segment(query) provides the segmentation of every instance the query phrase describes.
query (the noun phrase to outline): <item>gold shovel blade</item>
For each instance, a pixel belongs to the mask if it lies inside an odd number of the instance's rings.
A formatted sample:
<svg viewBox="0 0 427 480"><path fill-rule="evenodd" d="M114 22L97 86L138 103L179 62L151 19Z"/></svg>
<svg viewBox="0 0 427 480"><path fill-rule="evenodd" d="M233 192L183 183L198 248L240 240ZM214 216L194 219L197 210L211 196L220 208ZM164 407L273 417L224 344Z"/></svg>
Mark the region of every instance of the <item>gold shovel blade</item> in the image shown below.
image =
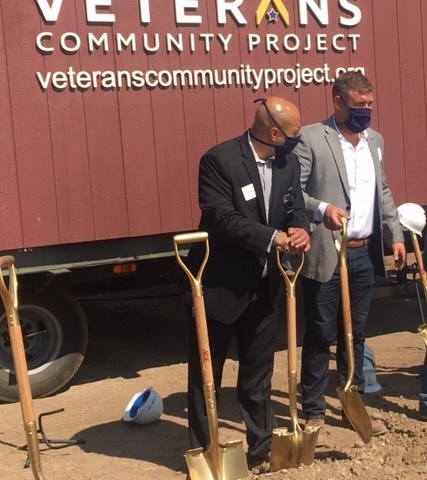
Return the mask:
<svg viewBox="0 0 427 480"><path fill-rule="evenodd" d="M344 412L347 418L350 422L352 426L364 443L367 444L371 440L372 434L372 427L370 418L357 390L357 386L352 384L349 388L339 387L337 389L338 396Z"/></svg>
<svg viewBox="0 0 427 480"><path fill-rule="evenodd" d="M206 450L199 448L188 450L185 455L188 469L191 480L236 480L247 479L249 474L247 463L242 441L236 440L219 446L218 455L214 454L210 449Z"/></svg>
<svg viewBox="0 0 427 480"><path fill-rule="evenodd" d="M189 450L185 453L185 457L189 473L190 479L193 480L217 480L216 472L214 470L211 464L210 459L206 451L202 448L197 448Z"/></svg>
<svg viewBox="0 0 427 480"><path fill-rule="evenodd" d="M271 454L270 455L270 470L273 472L283 469L296 468L303 464L308 466L313 462L320 426L306 430L302 430L298 425L293 432L289 432L287 428L278 428L273 430Z"/></svg>
<svg viewBox="0 0 427 480"><path fill-rule="evenodd" d="M427 345L427 326L426 324L422 324L417 327L417 331L419 332L423 339L426 345Z"/></svg>

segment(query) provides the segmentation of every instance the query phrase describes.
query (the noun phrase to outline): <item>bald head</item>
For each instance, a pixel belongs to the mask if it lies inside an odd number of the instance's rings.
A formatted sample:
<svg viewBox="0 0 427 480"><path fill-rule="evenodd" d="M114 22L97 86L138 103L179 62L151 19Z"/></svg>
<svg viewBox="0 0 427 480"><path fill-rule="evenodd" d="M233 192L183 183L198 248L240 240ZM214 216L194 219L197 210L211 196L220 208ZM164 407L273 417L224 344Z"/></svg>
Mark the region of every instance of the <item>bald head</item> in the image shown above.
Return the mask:
<svg viewBox="0 0 427 480"><path fill-rule="evenodd" d="M294 104L280 97L268 97L265 102L260 102L255 114L254 120L251 128L251 132L256 139L262 140L255 147L259 154L261 153L263 156L271 154L271 147L282 145L288 136L290 138L299 136L301 125L300 112Z"/></svg>

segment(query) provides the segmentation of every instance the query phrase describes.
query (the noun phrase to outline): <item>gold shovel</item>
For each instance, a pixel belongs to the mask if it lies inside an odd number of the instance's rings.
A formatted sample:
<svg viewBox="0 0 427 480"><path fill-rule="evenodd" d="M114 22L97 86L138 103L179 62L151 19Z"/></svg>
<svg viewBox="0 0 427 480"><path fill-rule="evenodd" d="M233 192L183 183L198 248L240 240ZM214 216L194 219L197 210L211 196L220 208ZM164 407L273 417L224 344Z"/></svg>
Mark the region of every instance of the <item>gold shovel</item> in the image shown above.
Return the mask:
<svg viewBox="0 0 427 480"><path fill-rule="evenodd" d="M342 232L342 240L340 244L336 236L336 232L332 232L338 254L341 292L341 296L343 320L343 329L347 360L347 378L344 386L337 387L338 396L345 414L352 426L364 443L368 443L372 436L372 426L369 416L357 390L357 386L352 384L355 370L353 338L348 277L346 254L347 236L347 221L343 216L341 219L343 227Z"/></svg>
<svg viewBox="0 0 427 480"><path fill-rule="evenodd" d="M270 469L272 472L287 468L295 468L302 464L309 465L313 462L318 437L319 433L320 425L313 428L302 430L298 422L297 409L297 346L296 323L296 307L295 284L299 273L303 265L304 257L302 253L300 263L294 274L292 280L288 275L282 266L280 256L281 249L279 247L276 251L278 267L285 281L286 287L287 311L287 327L288 361L289 403L290 417L293 431L289 432L287 428L277 428L273 430L271 451L270 458Z"/></svg>
<svg viewBox="0 0 427 480"><path fill-rule="evenodd" d="M191 480L236 480L248 478L248 468L242 440L228 442L223 445L219 444L217 409L207 326L201 279L203 271L208 259L209 251L208 234L204 232L194 232L192 233L174 235L173 239L175 254L178 262L185 272L190 282L193 300L193 309L196 327L205 401L209 429L210 445L206 451L202 447L188 450L185 456ZM181 259L177 245L194 243L197 242L205 242L205 255L196 278L195 278Z"/></svg>
<svg viewBox="0 0 427 480"><path fill-rule="evenodd" d="M28 452L33 475L36 480L44 480L41 464L36 422L32 401L32 396L29 379L21 326L18 311L17 280L14 264L14 258L11 256L2 256L0 259L0 294L5 307L6 314L13 361L17 384L19 398L24 425L24 430L26 435ZM9 279L7 288L3 275L3 268L8 268Z"/></svg>
<svg viewBox="0 0 427 480"><path fill-rule="evenodd" d="M414 252L420 276L424 294L424 296L427 303L427 274L424 268L423 261L419 245L415 231L410 230L410 234L413 245ZM427 346L427 325L423 323L423 324L419 325L417 329L423 338L423 339Z"/></svg>

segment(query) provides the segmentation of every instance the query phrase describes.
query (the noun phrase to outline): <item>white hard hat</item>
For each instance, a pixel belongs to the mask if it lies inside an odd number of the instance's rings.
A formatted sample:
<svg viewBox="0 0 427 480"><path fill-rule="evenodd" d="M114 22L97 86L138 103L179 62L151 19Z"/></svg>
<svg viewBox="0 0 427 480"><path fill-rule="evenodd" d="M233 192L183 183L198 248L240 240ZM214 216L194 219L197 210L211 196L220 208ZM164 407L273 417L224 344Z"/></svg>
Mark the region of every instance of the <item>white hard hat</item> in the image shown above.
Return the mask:
<svg viewBox="0 0 427 480"><path fill-rule="evenodd" d="M148 424L157 420L161 415L163 411L163 403L162 399L152 387L149 387L135 394L127 406L122 419L129 422L133 421L140 424Z"/></svg>
<svg viewBox="0 0 427 480"><path fill-rule="evenodd" d="M400 223L406 228L410 231L414 232L421 236L424 228L426 224L426 219L425 212L424 208L417 204L413 203L404 203L397 208L399 216Z"/></svg>

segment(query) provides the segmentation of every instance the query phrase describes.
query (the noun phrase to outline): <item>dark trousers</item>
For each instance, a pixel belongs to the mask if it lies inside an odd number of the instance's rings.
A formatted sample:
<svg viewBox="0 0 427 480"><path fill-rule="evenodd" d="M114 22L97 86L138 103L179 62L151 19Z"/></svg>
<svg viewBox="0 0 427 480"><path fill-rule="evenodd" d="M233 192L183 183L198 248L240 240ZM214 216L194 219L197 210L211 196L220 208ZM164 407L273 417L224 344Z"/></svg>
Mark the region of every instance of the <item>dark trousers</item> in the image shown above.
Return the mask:
<svg viewBox="0 0 427 480"><path fill-rule="evenodd" d="M338 266L330 281L322 283L306 278L302 278L306 324L306 330L303 342L302 355L301 383L303 399L302 406L306 418L315 418L324 417L326 408L325 395L329 377L330 345L337 341L337 368L341 381L344 382L347 376L347 365L342 324L342 314L340 302L340 286ZM365 333L375 279L374 269L370 259L368 247L362 247L347 250L347 258L352 324L354 343L355 371L353 383L358 386L358 391L363 393L364 387L363 362Z"/></svg>
<svg viewBox="0 0 427 480"><path fill-rule="evenodd" d="M229 326L208 318L207 320L213 370L218 404L219 404L221 382L224 364L232 338L236 336L239 365L237 383L237 397L246 428L246 437L248 445L248 461L255 461L264 459L270 451L272 429L277 426L271 403L271 383L277 334L277 318L268 300L266 281L261 281L256 300L252 301L241 317ZM191 318L189 332L188 401L188 412L190 443L192 448L201 446L205 448L209 447L209 438L196 334L194 319Z"/></svg>
<svg viewBox="0 0 427 480"><path fill-rule="evenodd" d="M419 408L426 409L427 407L427 351L426 353L422 367L421 376L421 388L419 396ZM422 256L424 268L427 268L427 238L426 236L424 248Z"/></svg>

